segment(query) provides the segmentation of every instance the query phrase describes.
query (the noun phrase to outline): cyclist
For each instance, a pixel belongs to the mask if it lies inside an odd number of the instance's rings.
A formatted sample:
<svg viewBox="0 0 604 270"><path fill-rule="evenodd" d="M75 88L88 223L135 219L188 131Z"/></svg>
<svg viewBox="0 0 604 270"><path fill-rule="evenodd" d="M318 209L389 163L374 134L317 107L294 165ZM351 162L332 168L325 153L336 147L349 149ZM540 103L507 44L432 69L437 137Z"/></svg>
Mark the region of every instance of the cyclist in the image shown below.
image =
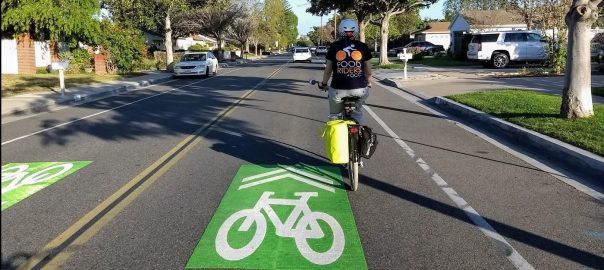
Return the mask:
<svg viewBox="0 0 604 270"><path fill-rule="evenodd" d="M329 119L338 119L344 105L342 98L347 97L355 96L360 98L352 115L359 124L363 124L363 117L361 108L368 96L368 90L371 86L371 65L369 61L372 57L369 48L366 44L354 39L359 31L358 23L354 20L350 19L343 19L338 26L338 31L341 37L338 41L332 43L326 55L326 66L322 81L318 84L321 89L327 88L327 83L331 76L332 78L328 93L330 113Z"/></svg>

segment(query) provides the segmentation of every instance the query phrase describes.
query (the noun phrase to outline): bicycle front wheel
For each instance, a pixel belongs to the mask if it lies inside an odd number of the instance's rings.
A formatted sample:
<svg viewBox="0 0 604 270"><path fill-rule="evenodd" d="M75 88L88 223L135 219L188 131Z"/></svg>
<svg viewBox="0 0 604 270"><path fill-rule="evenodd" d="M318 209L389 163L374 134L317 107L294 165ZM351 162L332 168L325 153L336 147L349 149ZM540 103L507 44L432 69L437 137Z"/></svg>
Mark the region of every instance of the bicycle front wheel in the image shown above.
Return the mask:
<svg viewBox="0 0 604 270"><path fill-rule="evenodd" d="M356 191L358 187L358 162L355 162L351 160L348 164L348 168L349 178L351 182L351 189L352 191Z"/></svg>

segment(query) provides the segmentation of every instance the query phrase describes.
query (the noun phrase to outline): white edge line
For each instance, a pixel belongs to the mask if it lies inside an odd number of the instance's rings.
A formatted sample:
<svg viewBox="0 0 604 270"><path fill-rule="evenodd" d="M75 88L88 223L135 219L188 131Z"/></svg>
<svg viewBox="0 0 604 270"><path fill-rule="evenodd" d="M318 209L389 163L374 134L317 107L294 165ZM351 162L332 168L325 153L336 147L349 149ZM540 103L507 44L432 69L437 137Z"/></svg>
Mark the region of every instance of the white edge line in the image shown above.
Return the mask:
<svg viewBox="0 0 604 270"><path fill-rule="evenodd" d="M224 74L228 74L243 68L239 68L230 71L226 73L222 73L217 76L205 79L185 85L170 89L160 93L125 104L90 115L64 123L35 132L15 138L1 143L0 145L4 145L35 135L60 127L84 120L107 112L119 109L123 107L127 106L158 96L174 91L181 88L185 87L205 81L222 76ZM151 86L157 86L156 84ZM136 90L142 90L143 88ZM148 86L146 87L152 87Z"/></svg>
<svg viewBox="0 0 604 270"><path fill-rule="evenodd" d="M573 187L579 191L603 203L604 203L604 194L587 185L580 182L574 179L569 175L561 172L551 167L513 149L499 142L485 134L466 125L457 121L449 119L445 119L448 121L483 139L506 152L551 175L561 181ZM420 107L437 115L447 117L449 117L429 107L418 102L415 99L408 96L403 92L399 90L392 90L390 86L380 85L384 88L394 94L399 96Z"/></svg>
<svg viewBox="0 0 604 270"><path fill-rule="evenodd" d="M504 245L506 250L511 252L504 253L508 260L518 269L534 269L503 237L476 211L452 188L432 169L429 166L423 159L419 158L414 160L425 172L432 175L432 179L451 200L465 213L480 230L486 236L490 239ZM395 133L392 130L377 114L366 105L363 105L365 109L400 146L413 158L415 158L414 151ZM440 181L434 181L435 176ZM497 247L501 247L501 245L494 245Z"/></svg>

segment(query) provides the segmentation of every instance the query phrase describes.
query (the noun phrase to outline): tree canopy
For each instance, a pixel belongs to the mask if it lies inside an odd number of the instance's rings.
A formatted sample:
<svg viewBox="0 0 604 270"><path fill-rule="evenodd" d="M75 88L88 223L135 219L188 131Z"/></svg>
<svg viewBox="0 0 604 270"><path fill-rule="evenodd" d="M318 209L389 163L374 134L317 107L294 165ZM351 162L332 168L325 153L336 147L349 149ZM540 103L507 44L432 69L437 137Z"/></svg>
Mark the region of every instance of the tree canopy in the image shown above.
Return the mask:
<svg viewBox="0 0 604 270"><path fill-rule="evenodd" d="M32 37L36 39L56 41L68 41L73 48L80 41L90 43L97 43L99 39L100 27L100 22L99 18L100 10L100 5L98 0L3 0L1 3L1 10L2 18L1 23L2 35L6 37L13 37L22 33L29 33Z"/></svg>

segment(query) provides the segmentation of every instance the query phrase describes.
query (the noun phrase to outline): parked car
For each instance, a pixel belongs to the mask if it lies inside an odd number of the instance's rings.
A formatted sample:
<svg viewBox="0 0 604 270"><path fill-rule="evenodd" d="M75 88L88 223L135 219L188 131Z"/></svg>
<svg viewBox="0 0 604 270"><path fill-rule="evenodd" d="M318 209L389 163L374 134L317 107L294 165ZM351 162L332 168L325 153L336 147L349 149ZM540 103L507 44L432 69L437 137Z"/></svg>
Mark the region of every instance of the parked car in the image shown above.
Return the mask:
<svg viewBox="0 0 604 270"><path fill-rule="evenodd" d="M399 53L403 52L403 48L405 47L395 47L397 48L392 48L387 51L388 56L395 56Z"/></svg>
<svg viewBox="0 0 604 270"><path fill-rule="evenodd" d="M301 61L311 62L312 55L309 48L305 47L300 47L296 48L293 54L293 60L294 62Z"/></svg>
<svg viewBox="0 0 604 270"><path fill-rule="evenodd" d="M178 64L175 65L174 70L174 77L185 76L189 76L202 75L209 76L211 72L211 74L216 75L218 71L219 67L217 58L210 52L186 52L181 58Z"/></svg>
<svg viewBox="0 0 604 270"><path fill-rule="evenodd" d="M504 68L511 62L517 61L530 62L542 62L549 58L547 51L547 44L540 34L530 31L501 31L497 32L486 32L473 34L472 38L468 46L467 57L470 60L478 61L482 62L484 66L491 66L497 68Z"/></svg>
<svg viewBox="0 0 604 270"><path fill-rule="evenodd" d="M318 55L323 55L327 54L328 50L329 49L325 46L317 46L316 49L315 54Z"/></svg>
<svg viewBox="0 0 604 270"><path fill-rule="evenodd" d="M426 55L430 55L431 56L440 53L444 53L445 51L444 47L441 45L436 45L430 42L424 41L414 41L407 44L403 47L408 49L414 47L416 47L420 49L420 51Z"/></svg>

